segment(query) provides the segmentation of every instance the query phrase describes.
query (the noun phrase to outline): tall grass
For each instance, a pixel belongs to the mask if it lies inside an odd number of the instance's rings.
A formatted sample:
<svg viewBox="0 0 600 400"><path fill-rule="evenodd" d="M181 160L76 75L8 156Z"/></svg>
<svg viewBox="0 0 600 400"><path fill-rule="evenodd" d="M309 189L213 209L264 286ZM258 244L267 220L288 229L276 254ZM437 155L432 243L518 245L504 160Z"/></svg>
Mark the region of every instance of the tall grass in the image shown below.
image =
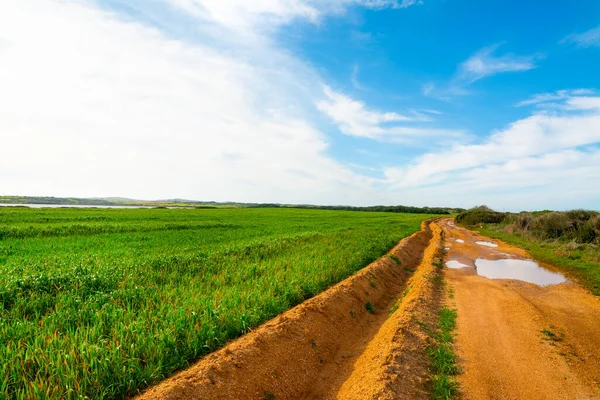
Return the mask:
<svg viewBox="0 0 600 400"><path fill-rule="evenodd" d="M417 230L427 215L418 215L302 210L237 209L225 210L138 210L0 209L0 373L0 398L31 399L123 398L185 366L270 318L348 276L383 254L399 240Z"/></svg>

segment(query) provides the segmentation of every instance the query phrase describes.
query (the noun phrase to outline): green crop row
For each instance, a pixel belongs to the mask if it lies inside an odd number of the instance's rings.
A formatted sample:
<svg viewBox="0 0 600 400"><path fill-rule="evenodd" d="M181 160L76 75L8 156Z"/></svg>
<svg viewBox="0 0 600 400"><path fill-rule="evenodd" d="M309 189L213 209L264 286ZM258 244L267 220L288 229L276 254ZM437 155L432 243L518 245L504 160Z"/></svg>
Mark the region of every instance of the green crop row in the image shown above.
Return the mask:
<svg viewBox="0 0 600 400"><path fill-rule="evenodd" d="M427 215L276 209L167 210L157 209L119 210L95 209L20 209L0 209L0 375L0 399L31 399L124 398L165 377L256 326L341 280L382 255L399 240L417 230Z"/></svg>

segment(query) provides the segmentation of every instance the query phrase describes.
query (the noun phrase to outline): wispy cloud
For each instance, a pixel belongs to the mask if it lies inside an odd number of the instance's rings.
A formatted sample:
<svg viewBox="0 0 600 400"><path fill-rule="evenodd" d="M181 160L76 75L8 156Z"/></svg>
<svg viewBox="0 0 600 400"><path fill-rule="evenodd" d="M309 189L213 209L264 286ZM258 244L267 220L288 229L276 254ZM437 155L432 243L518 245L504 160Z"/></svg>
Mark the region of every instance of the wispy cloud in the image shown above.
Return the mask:
<svg viewBox="0 0 600 400"><path fill-rule="evenodd" d="M517 107L521 107L531 105L538 105L568 99L574 96L588 95L594 93L594 91L589 89L575 89L573 90L561 90L554 92L537 94L526 100L520 102L516 104Z"/></svg>
<svg viewBox="0 0 600 400"><path fill-rule="evenodd" d="M464 135L464 131L456 131L424 126L414 124L433 121L431 117L427 115L427 111L419 112L412 110L404 114L393 112L382 112L371 109L363 102L355 100L340 92L334 91L330 86L325 86L323 90L326 98L316 103L319 109L337 123L341 132L347 135L381 140L411 142L416 142L433 137L442 137L447 139L460 137Z"/></svg>
<svg viewBox="0 0 600 400"><path fill-rule="evenodd" d="M465 96L471 94L472 92L465 83L454 79L450 83L446 83L439 85L432 82L427 82L421 86L421 92L423 95L447 102L458 96Z"/></svg>
<svg viewBox="0 0 600 400"><path fill-rule="evenodd" d="M457 96L463 96L471 94L470 86L481 79L502 73L521 72L537 68L536 61L543 57L539 54L529 55L517 55L510 53L500 55L496 55L498 49L504 43L501 43L486 47L478 51L466 60L459 64L457 71L449 82L440 85L433 82L428 82L422 85L421 92L426 96L437 98L441 100L448 101Z"/></svg>
<svg viewBox="0 0 600 400"><path fill-rule="evenodd" d="M368 8L376 9L389 8L398 9L407 8L411 6L419 4L423 4L423 1L419 0L366 0L356 0L356 3Z"/></svg>
<svg viewBox="0 0 600 400"><path fill-rule="evenodd" d="M574 33L567 36L560 41L559 44L574 44L579 47L585 48L590 47L600 47L600 26L581 33Z"/></svg>
<svg viewBox="0 0 600 400"><path fill-rule="evenodd" d="M509 53L497 56L494 54L501 44L496 44L480 50L461 64L459 68L458 79L471 83L486 77L502 73L527 71L536 68L535 61L540 55L535 55L521 56Z"/></svg>

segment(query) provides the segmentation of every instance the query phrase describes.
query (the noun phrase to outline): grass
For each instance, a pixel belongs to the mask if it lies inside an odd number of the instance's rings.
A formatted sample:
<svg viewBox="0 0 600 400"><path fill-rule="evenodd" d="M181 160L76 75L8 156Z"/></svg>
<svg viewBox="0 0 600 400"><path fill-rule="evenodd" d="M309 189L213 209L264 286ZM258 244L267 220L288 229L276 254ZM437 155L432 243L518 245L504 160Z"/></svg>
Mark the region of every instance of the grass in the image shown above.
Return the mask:
<svg viewBox="0 0 600 400"><path fill-rule="evenodd" d="M276 396L272 393L265 391L264 394L264 400L275 400L276 398Z"/></svg>
<svg viewBox="0 0 600 400"><path fill-rule="evenodd" d="M388 254L387 257L393 260L397 265L401 265L401 261L398 256L397 256L394 254Z"/></svg>
<svg viewBox="0 0 600 400"><path fill-rule="evenodd" d="M432 380L432 398L446 400L455 398L458 392L458 384L454 376L459 373L456 354L454 353L453 346L454 331L456 328L456 310L452 310L444 307L439 314L438 330L435 335L436 345L429 349L429 355L432 363L432 367L434 374Z"/></svg>
<svg viewBox="0 0 600 400"><path fill-rule="evenodd" d="M559 336L549 329L545 329L541 330L541 332L543 335L545 340L547 340L555 342L559 342L563 340L562 337Z"/></svg>
<svg viewBox="0 0 600 400"><path fill-rule="evenodd" d="M594 294L600 296L600 249L598 245L586 244L565 243L558 241L552 241L546 240L542 241L529 237L525 237L519 234L508 234L498 225L485 224L477 230L483 235L502 240L509 243L526 250L536 259L555 266L565 272L571 277L577 278L581 284L588 288Z"/></svg>
<svg viewBox="0 0 600 400"><path fill-rule="evenodd" d="M129 210L0 208L0 375L0 398L19 399L71 399L84 398L105 399L124 398L184 367L256 326L345 278L385 253L401 239L415 232L429 215L276 209L145 209Z"/></svg>
<svg viewBox="0 0 600 400"><path fill-rule="evenodd" d="M365 308L369 313L373 314L375 313L375 309L372 303L370 302L366 302L365 304Z"/></svg>

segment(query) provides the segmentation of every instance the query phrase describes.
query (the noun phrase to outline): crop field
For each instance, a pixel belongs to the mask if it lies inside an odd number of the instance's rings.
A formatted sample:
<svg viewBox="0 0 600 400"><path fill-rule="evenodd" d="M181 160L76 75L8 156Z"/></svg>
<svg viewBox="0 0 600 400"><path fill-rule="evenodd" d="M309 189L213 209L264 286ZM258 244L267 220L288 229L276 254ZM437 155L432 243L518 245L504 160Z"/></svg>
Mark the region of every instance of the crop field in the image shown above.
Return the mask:
<svg viewBox="0 0 600 400"><path fill-rule="evenodd" d="M0 399L49 398L53 399L98 398L123 398L185 366L245 332L350 275L382 255L401 239L418 230L421 222L432 215L279 209L170 210L166 209L45 209L1 208L0 214Z"/></svg>

